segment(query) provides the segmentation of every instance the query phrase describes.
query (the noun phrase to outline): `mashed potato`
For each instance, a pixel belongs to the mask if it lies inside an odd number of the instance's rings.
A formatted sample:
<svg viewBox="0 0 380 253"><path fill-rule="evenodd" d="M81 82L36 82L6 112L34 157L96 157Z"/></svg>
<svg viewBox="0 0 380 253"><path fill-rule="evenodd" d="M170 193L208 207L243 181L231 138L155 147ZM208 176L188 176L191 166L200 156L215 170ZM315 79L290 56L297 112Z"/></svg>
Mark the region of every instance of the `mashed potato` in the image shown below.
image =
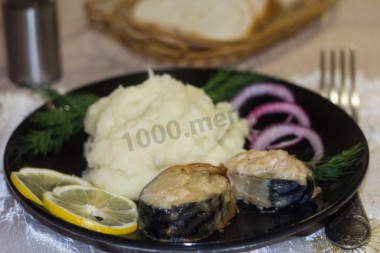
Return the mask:
<svg viewBox="0 0 380 253"><path fill-rule="evenodd" d="M151 73L149 78L141 85L124 88L120 87L107 97L101 99L90 107L85 118L85 131L90 135L85 145L85 155L89 167L83 176L97 186L116 193L124 195L132 199L137 199L143 187L161 171L173 165L197 162L204 162L218 165L242 150L245 138L248 132L248 126L246 120L239 118L229 103L219 103L215 105L202 89L190 85L186 85L168 75L157 76Z"/></svg>

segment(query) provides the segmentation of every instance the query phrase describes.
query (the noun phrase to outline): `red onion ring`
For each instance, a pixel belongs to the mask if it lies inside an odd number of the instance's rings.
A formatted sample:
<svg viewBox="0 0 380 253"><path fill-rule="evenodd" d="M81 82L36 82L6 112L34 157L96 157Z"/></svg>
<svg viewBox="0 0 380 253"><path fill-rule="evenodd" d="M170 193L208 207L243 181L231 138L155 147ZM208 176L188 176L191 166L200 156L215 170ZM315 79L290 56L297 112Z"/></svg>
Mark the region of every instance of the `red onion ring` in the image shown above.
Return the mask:
<svg viewBox="0 0 380 253"><path fill-rule="evenodd" d="M324 152L324 148L323 143L320 137L313 129L306 127L294 124L288 124L284 123L282 124L278 124L272 125L266 128L262 131L260 133L253 141L250 146L250 149L255 149L259 150L268 149L271 143L281 137L291 134L302 137L308 140L313 149L314 155L313 159L318 159L323 152Z"/></svg>
<svg viewBox="0 0 380 253"><path fill-rule="evenodd" d="M290 123L292 117L296 118L299 124L306 127L310 127L310 120L307 114L303 109L303 108L298 105L294 103L286 102L274 102L266 104L257 107L250 112L247 117L248 125L249 123L250 128L254 127L260 117L267 114L280 113L288 113L289 115L285 123ZM289 140L284 141L273 145L268 146L269 149L281 149L295 144L302 140L303 137L297 136L296 138ZM250 136L249 140L253 140L256 136Z"/></svg>
<svg viewBox="0 0 380 253"><path fill-rule="evenodd" d="M304 138L299 136L298 136L293 139L289 140L286 140L279 143L269 145L267 148L268 149L283 149L291 146L296 144L302 140Z"/></svg>
<svg viewBox="0 0 380 253"><path fill-rule="evenodd" d="M270 95L281 99L288 102L294 102L295 100L293 93L286 87L280 84L268 83L255 83L246 87L235 96L230 101L236 111L249 99L255 97L265 95Z"/></svg>
<svg viewBox="0 0 380 253"><path fill-rule="evenodd" d="M310 120L307 114L302 107L294 103L286 102L271 102L273 103L269 103L262 105L261 105L255 108L250 112L246 118L250 127L251 128L256 125L257 122L260 117L267 114L282 113L286 113L291 115L294 116L300 125L308 127L310 127Z"/></svg>

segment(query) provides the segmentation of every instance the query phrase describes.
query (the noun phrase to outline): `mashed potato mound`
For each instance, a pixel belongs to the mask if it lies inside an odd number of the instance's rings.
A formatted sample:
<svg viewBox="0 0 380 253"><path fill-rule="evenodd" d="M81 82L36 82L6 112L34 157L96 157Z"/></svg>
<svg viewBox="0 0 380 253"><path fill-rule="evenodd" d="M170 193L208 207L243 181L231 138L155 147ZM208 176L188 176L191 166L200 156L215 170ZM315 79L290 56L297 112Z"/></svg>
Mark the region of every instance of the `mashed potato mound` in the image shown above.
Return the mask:
<svg viewBox="0 0 380 253"><path fill-rule="evenodd" d="M173 165L197 162L204 162L218 165L242 150L248 130L247 120L240 119L229 103L225 102L215 105L202 89L190 85L186 85L168 75L153 75L151 72L149 78L140 85L127 87L119 87L108 96L101 99L90 107L85 118L85 131L90 135L85 145L85 155L89 168L85 171L83 176L97 186L115 193L121 194L133 199L138 199L140 193L144 186L163 170Z"/></svg>

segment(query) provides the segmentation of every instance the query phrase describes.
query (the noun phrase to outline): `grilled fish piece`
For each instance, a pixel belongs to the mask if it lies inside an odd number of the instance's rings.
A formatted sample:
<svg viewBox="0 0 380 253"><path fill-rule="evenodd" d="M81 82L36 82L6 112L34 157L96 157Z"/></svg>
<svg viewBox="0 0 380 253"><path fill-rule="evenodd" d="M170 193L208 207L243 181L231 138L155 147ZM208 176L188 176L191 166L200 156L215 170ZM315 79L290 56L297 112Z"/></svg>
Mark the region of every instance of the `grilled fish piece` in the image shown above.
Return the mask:
<svg viewBox="0 0 380 253"><path fill-rule="evenodd" d="M235 155L226 162L227 174L233 188L236 198L255 205L261 209L273 209L304 203L312 198L318 193L319 189L315 186L313 173L305 164L293 156L289 155L286 151L280 150L259 151L255 150L252 150Z"/></svg>
<svg viewBox="0 0 380 253"><path fill-rule="evenodd" d="M210 164L195 163L186 165L179 165L171 167L162 172L145 187L140 194L138 211L139 215L139 230L149 238L164 241L189 242L199 240L212 234L214 231L223 229L235 215L237 211L237 204L231 187L225 175L227 169L223 166L217 167Z"/></svg>

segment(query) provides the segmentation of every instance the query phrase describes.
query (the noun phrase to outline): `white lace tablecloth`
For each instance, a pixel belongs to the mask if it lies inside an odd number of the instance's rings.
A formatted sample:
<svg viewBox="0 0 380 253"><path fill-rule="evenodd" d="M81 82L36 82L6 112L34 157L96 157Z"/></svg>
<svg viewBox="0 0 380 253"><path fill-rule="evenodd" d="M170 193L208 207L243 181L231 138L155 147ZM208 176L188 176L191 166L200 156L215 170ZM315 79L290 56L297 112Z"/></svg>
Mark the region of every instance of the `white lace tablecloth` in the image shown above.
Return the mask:
<svg viewBox="0 0 380 253"><path fill-rule="evenodd" d="M358 88L362 101L360 112L360 125L368 140L370 148L370 163L367 176L360 188L360 195L368 216L374 229L371 243L365 247L353 252L378 252L380 248L379 228L380 214L380 192L379 188L380 167L380 79L372 76L380 77L379 54L375 46L380 44L378 12L373 6L380 6L376 0L359 1L355 0L344 0L338 7L327 14L325 18L290 39L272 47L268 50L238 64L238 69L250 69L255 68L263 72L287 78L307 88L315 89L318 82L317 61L319 47L339 47L348 41L356 47L358 55L358 66L364 70L357 77ZM6 185L3 169L3 155L5 146L11 133L24 118L42 103L39 97L27 90L13 85L6 79L5 54L0 53L0 216L0 252L103 252L97 248L65 236L38 222L12 197ZM64 72L62 79L55 87L62 91L67 91L86 83L139 70L165 68L170 66L143 58L128 51L123 46L104 35L91 29L87 24L83 12L83 0L58 0L60 13L62 58ZM344 252L340 249L332 246L325 240L323 228L310 235L302 237L290 237L267 245L259 249L251 250L251 252L303 252ZM0 34L2 34L2 19L0 11ZM2 38L0 35L0 48L4 47ZM290 73L304 73L297 77ZM362 73L370 73L371 79Z"/></svg>

